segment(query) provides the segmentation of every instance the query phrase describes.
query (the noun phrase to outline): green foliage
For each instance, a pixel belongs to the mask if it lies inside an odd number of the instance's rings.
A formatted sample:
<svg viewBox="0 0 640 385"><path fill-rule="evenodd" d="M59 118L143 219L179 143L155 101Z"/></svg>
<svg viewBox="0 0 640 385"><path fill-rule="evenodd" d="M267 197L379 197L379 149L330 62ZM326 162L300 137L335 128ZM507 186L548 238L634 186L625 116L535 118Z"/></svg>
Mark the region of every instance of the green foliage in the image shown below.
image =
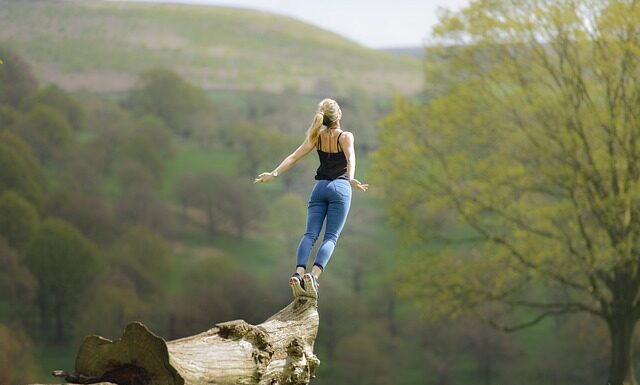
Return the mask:
<svg viewBox="0 0 640 385"><path fill-rule="evenodd" d="M15 131L19 135L32 147L35 153L42 162L49 161L70 148L73 141L72 130L71 126L64 116L58 111L50 107L42 105L35 105L29 112L25 114L25 119L22 120Z"/></svg>
<svg viewBox="0 0 640 385"><path fill-rule="evenodd" d="M35 363L33 344L21 328L13 327L0 323L0 346L3 346L0 350L0 383L8 385L15 385L33 382L38 373L37 367Z"/></svg>
<svg viewBox="0 0 640 385"><path fill-rule="evenodd" d="M42 222L35 236L25 250L23 259L25 264L38 280L38 300L40 308L42 325L44 330L49 333L48 326L50 317L54 320L55 326L53 336L58 341L65 341L72 322L78 311L78 304L84 292L89 286L100 274L103 264L95 245L81 234L78 230L67 222L57 218L48 218Z"/></svg>
<svg viewBox="0 0 640 385"><path fill-rule="evenodd" d="M141 299L133 286L127 284L127 280L117 277L118 273L110 273L111 277L107 282L96 283L96 287L92 288L92 297L83 304L83 310L78 316L74 326L74 334L77 346L85 336L96 334L111 339L116 339L120 337L126 325L133 320L141 320L151 303L146 303Z"/></svg>
<svg viewBox="0 0 640 385"><path fill-rule="evenodd" d="M640 305L634 300L640 293L639 235L640 202L640 150L637 145L640 109L636 99L640 75L640 31L636 28L640 10L634 3L619 1L593 2L577 1L475 2L461 12L445 14L437 32L445 45L430 49L425 67L433 85L432 100L422 104L399 100L393 114L384 122L376 169L395 221L412 233L411 239L432 248L418 251L402 271L401 290L420 303L423 314L432 317L471 311L511 330L532 325L549 316L567 313L586 312L606 320L610 326L613 354L610 383L634 383L632 369L628 366L630 337L640 314ZM499 311L487 312L486 303L529 308L530 312L514 317L501 317ZM451 232L451 221L436 221L433 213L454 217L469 230L465 236ZM436 240L457 244L466 239L468 248L433 247Z"/></svg>
<svg viewBox="0 0 640 385"><path fill-rule="evenodd" d="M137 162L148 170L157 183L163 178L165 165L172 152L171 134L163 122L155 116L148 115L133 121L134 128L129 132L125 144L124 155Z"/></svg>
<svg viewBox="0 0 640 385"><path fill-rule="evenodd" d="M20 112L9 105L5 104L0 104L0 132L7 129L11 128L18 120L20 116Z"/></svg>
<svg viewBox="0 0 640 385"><path fill-rule="evenodd" d="M143 299L148 299L154 296L164 294L164 282L168 277L171 264L171 254L168 244L161 236L142 226L134 226L128 230L121 240L117 242L111 253L111 266L122 274L130 278L134 285L136 293Z"/></svg>
<svg viewBox="0 0 640 385"><path fill-rule="evenodd" d="M244 237L247 231L258 223L265 213L258 194L249 181L241 181L213 171L205 171L197 173L184 175L178 179L175 188L176 195L182 204L184 217L190 215L185 211L189 206L199 209L201 215L193 214L203 222L207 222L210 239L214 237L224 226L230 226L238 237Z"/></svg>
<svg viewBox="0 0 640 385"><path fill-rule="evenodd" d="M0 197L0 236L3 236L11 247L20 250L27 244L35 233L39 220L38 214L35 208L29 202L13 191L5 191Z"/></svg>
<svg viewBox="0 0 640 385"><path fill-rule="evenodd" d="M268 206L268 220L265 229L271 232L273 237L277 239L285 248L289 252L296 250L301 236L305 230L306 222L306 201L298 195L291 193L285 193L270 204Z"/></svg>
<svg viewBox="0 0 640 385"><path fill-rule="evenodd" d="M78 101L56 85L50 85L42 89L26 98L22 101L21 108L28 111L38 105L42 105L50 107L62 114L75 131L83 129L85 125L85 111Z"/></svg>
<svg viewBox="0 0 640 385"><path fill-rule="evenodd" d="M294 146L290 138L279 132L268 129L262 126L246 122L235 125L228 134L233 145L241 153L240 162L238 168L248 179L255 178L260 170L264 168L272 167L284 158L286 151L290 151Z"/></svg>
<svg viewBox="0 0 640 385"><path fill-rule="evenodd" d="M189 137L203 123L203 119L210 113L211 105L209 98L203 90L186 82L173 71L166 69L155 69L144 72L141 76L141 83L140 87L130 92L123 105L141 115L150 114L160 117L173 132L182 136Z"/></svg>
<svg viewBox="0 0 640 385"><path fill-rule="evenodd" d="M16 251L7 244L6 240L0 237L0 265L2 268L0 271L0 322L19 323L26 329L32 326L33 307L36 296L37 282L35 278L26 267L20 264L18 258Z"/></svg>
<svg viewBox="0 0 640 385"><path fill-rule="evenodd" d="M209 254L194 262L186 275L183 293L172 307L172 318L174 319L176 336L184 336L193 334L211 327L211 320L241 318L251 322L262 322L272 309L268 308L269 298L256 296L255 293L262 291L261 284L248 273L227 257L213 255Z"/></svg>
<svg viewBox="0 0 640 385"><path fill-rule="evenodd" d="M43 204L45 187L46 180L42 177L43 173L39 164L31 155L30 147L10 133L0 133L0 192L12 190L29 200L34 206L39 207ZM16 143L18 147L11 145Z"/></svg>
<svg viewBox="0 0 640 385"><path fill-rule="evenodd" d="M0 83L3 87L0 87L0 104L6 104L17 107L24 98L36 91L37 87L37 81L32 72L30 67L26 61L14 51L5 47L0 47L0 58L4 61L0 67Z"/></svg>

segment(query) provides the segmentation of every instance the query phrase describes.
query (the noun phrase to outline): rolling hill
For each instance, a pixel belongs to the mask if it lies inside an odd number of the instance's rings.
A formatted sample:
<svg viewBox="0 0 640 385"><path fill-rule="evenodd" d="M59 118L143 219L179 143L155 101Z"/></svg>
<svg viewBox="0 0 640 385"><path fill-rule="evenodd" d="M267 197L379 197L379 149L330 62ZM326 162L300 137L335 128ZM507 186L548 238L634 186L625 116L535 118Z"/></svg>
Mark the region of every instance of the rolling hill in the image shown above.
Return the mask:
<svg viewBox="0 0 640 385"><path fill-rule="evenodd" d="M233 90L288 91L300 93L331 93L358 87L376 95L388 95L393 92L414 93L422 87L421 65L417 58L398 56L385 52L369 49L326 30L285 16L245 9L199 5L157 4L90 0L42 1L16 1L0 0L0 44L14 49L32 64L35 72L43 82L56 84L70 91L85 89L96 92L121 92L134 85L140 72L153 67L167 67L173 69L192 82L208 90Z"/></svg>

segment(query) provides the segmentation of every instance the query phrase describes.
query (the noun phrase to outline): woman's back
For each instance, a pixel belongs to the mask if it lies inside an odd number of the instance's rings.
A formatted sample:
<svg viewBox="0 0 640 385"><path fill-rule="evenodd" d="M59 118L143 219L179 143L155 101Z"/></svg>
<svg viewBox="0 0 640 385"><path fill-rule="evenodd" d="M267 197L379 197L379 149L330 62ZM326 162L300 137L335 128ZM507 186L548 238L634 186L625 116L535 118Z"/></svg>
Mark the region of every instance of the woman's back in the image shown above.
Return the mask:
<svg viewBox="0 0 640 385"><path fill-rule="evenodd" d="M318 140L316 146L320 163L315 176L315 180L330 180L343 179L348 180L347 165L347 160L340 142L340 138L344 132L341 130L334 130L327 129L319 131Z"/></svg>

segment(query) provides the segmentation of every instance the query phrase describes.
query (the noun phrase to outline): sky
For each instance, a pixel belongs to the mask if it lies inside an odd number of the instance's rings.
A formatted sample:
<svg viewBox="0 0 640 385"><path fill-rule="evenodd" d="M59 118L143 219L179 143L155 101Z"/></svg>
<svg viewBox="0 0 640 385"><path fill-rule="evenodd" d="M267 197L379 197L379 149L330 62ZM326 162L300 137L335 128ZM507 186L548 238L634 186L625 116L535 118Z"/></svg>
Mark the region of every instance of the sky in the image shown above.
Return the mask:
<svg viewBox="0 0 640 385"><path fill-rule="evenodd" d="M323 0L319 1L297 0L139 0L137 1L221 5L257 9L277 13L293 17L337 33L367 47L376 48L422 46L427 40L433 26L437 23L438 7L456 10L468 4L470 0Z"/></svg>

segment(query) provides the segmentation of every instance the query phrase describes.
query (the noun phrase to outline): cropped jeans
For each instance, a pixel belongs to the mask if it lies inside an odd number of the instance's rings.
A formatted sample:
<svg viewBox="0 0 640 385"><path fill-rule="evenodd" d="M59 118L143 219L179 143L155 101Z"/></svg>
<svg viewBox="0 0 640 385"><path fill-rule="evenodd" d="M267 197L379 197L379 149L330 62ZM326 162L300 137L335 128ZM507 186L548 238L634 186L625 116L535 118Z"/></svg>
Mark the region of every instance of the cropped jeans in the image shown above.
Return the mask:
<svg viewBox="0 0 640 385"><path fill-rule="evenodd" d="M350 208L352 192L350 182L341 178L334 180L318 180L315 185L310 195L308 206L308 210L306 231L299 244L297 251L297 267L306 267L312 248L318 238L326 217L326 227L323 241L317 253L314 264L324 270L331 256L344 225Z"/></svg>

